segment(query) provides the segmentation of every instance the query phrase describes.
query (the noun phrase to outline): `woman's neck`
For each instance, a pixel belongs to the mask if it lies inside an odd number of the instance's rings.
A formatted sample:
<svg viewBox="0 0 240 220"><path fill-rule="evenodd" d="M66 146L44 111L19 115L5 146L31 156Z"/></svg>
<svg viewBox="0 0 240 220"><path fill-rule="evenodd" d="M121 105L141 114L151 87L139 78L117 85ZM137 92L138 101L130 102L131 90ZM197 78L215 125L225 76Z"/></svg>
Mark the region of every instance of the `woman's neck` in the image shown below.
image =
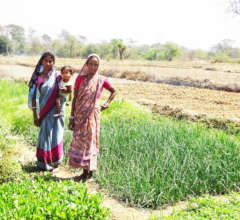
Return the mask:
<svg viewBox="0 0 240 220"><path fill-rule="evenodd" d="M97 74L97 72L93 73L95 74L89 74L88 72L87 76L88 80L90 80L94 78Z"/></svg>
<svg viewBox="0 0 240 220"><path fill-rule="evenodd" d="M48 77L48 73L52 70L45 70L42 72L42 76L46 77L47 75Z"/></svg>

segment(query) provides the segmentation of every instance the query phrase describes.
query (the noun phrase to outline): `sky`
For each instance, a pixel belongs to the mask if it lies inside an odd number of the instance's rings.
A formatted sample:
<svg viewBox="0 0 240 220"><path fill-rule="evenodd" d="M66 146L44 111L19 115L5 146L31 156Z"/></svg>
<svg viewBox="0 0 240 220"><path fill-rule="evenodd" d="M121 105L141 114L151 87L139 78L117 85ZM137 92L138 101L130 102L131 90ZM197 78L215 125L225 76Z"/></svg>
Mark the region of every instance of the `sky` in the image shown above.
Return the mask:
<svg viewBox="0 0 240 220"><path fill-rule="evenodd" d="M87 43L96 42L108 41L114 38L120 38L126 43L132 40L137 44L147 44L173 42L190 49L198 49L208 50L215 45L225 39L230 39L234 41L234 46L240 47L240 16L234 16L230 13L227 13L227 0L120 0L43 0L1 0L0 19L0 25L15 24L19 25L25 28L26 32L31 29L36 30L35 35L40 36L46 33L53 38L57 38L62 30L66 30L70 33L76 36L81 35L87 37Z"/></svg>

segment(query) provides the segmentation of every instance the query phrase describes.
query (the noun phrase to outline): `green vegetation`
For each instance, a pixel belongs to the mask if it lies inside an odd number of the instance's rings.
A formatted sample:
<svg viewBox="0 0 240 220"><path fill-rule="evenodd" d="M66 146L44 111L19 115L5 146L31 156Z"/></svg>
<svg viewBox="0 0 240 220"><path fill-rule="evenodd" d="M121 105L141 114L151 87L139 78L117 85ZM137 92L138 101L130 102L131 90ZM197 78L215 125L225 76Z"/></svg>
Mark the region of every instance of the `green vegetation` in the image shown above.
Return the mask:
<svg viewBox="0 0 240 220"><path fill-rule="evenodd" d="M7 158L5 155L1 158L0 159L0 183L11 181L13 181L20 177L23 173L22 169L21 164L16 161L9 156Z"/></svg>
<svg viewBox="0 0 240 220"><path fill-rule="evenodd" d="M100 205L103 198L100 193L92 194L88 194L86 185L80 184L73 181L63 181L57 182L52 180L50 175L43 177L39 177L36 179L27 179L15 183L11 182L0 185L0 215L1 219L106 219L110 214L108 210Z"/></svg>
<svg viewBox="0 0 240 220"><path fill-rule="evenodd" d="M13 24L0 26L0 54L7 55L38 55L46 51L52 51L57 57L74 58L76 57L85 58L91 53L98 53L104 60L117 59L134 59L157 60L163 60L172 61L173 59L194 60L211 60L214 62L231 62L238 57L238 63L240 56L240 49L234 46L234 41L227 39L213 45L210 51L203 51L198 49L194 50L183 47L172 42L167 42L163 44L157 43L150 45L142 44L144 45L137 45L135 40L131 39L125 41L116 38L109 41L104 41L100 43L87 43L87 38L83 36L76 36L63 29L57 38L53 39L47 34L43 34L41 37L34 34L35 30L31 29L27 34L25 29L21 26Z"/></svg>
<svg viewBox="0 0 240 220"><path fill-rule="evenodd" d="M33 117L31 112L26 105L27 101L27 96L28 90L27 86L23 83L15 83L11 81L6 81L0 80L0 96L1 100L0 107L0 112L3 117L2 117L1 121L6 121L4 123L8 125L8 129L16 134L22 134L29 140L36 141L37 129L32 123Z"/></svg>
<svg viewBox="0 0 240 220"><path fill-rule="evenodd" d="M105 219L109 218L110 214L109 210L101 206L103 197L99 193L93 194L88 194L86 186L82 184L71 181L55 181L51 174L47 173L42 177L36 177L44 174L40 173L31 174L23 172L28 169L22 167L20 163L16 160L18 154L17 151L21 150L18 145L17 140L14 136L23 134L27 141L35 143L37 139L38 129L33 126L31 110L27 109L27 86L22 83L15 83L11 81L6 81L0 80L0 99L2 100L0 104L0 157L0 218L3 219Z"/></svg>
<svg viewBox="0 0 240 220"><path fill-rule="evenodd" d="M198 220L207 219L211 219L215 220L222 219L236 220L240 219L240 199L238 194L232 194L232 195L224 197L225 198L214 198L210 196L207 195L201 198L195 198L190 201L186 209L185 209L178 211L174 211L170 216L152 217L151 220L186 220L191 219Z"/></svg>
<svg viewBox="0 0 240 220"><path fill-rule="evenodd" d="M240 174L239 170L240 166L239 144L236 138L227 135L220 131L216 131L205 128L204 126L158 118L152 118L151 113L132 104L120 101L115 103L114 107L102 117L101 143L99 163L99 172L96 179L106 188L117 195L122 199L137 206L152 207L168 203L174 203L178 201L187 199L190 196L200 195L205 193L220 194L228 192L232 190L237 190L240 179Z"/></svg>
<svg viewBox="0 0 240 220"><path fill-rule="evenodd" d="M99 159L99 170L95 176L100 185L107 189L121 199L133 205L141 207L155 207L161 205L170 204L196 196L208 193L213 195L227 193L239 189L240 175L240 156L239 158L240 147L238 138L225 132L219 130L209 129L203 125L174 120L167 118L162 118L152 114L148 110L133 103L122 100L116 100L111 106L111 108L103 112L101 119L101 135L100 139L101 145ZM23 103L26 102L26 93L22 94L23 91L28 92L25 84L6 81L0 81L0 90L4 89L5 97L8 97L8 101L11 105L4 106L0 111L9 120L12 130L27 137L28 135L32 141L37 141L33 129L31 112L27 110L23 110ZM64 146L66 152L71 140L71 131L65 132ZM1 90L0 97L3 96ZM16 88L13 90L8 88Z"/></svg>
<svg viewBox="0 0 240 220"><path fill-rule="evenodd" d="M8 124L3 121L3 118L0 118L0 184L4 182L16 180L18 177L22 175L22 168L20 164L13 159L12 160L13 155L15 155L17 150L18 150L16 146L17 145L16 141L10 134L10 130L7 125Z"/></svg>

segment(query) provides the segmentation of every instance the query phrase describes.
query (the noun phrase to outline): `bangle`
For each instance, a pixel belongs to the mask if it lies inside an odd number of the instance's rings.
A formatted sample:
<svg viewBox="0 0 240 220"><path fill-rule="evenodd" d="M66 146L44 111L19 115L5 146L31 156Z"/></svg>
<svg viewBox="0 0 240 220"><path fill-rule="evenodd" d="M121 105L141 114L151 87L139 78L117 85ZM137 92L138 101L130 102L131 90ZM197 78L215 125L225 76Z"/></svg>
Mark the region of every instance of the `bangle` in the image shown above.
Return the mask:
<svg viewBox="0 0 240 220"><path fill-rule="evenodd" d="M75 116L70 116L69 118L70 120L75 118L73 117Z"/></svg>
<svg viewBox="0 0 240 220"><path fill-rule="evenodd" d="M32 109L36 109L38 107L32 107Z"/></svg>

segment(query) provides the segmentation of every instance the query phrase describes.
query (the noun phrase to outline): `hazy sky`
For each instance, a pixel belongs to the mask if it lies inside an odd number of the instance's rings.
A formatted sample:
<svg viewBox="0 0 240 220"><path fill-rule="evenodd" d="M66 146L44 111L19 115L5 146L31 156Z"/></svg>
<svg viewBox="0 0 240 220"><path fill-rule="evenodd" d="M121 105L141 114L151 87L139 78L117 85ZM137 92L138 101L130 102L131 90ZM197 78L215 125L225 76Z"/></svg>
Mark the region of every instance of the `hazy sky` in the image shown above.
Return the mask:
<svg viewBox="0 0 240 220"><path fill-rule="evenodd" d="M167 41L171 41L191 49L199 48L208 49L219 42L224 39L230 39L236 41L235 46L240 47L240 17L235 17L226 11L227 7L226 0L117 0L43 0L39 1L35 0L1 0L0 19L0 25L15 24L23 26L28 32L29 28L36 30L36 35L40 36L45 33L54 38L58 36L63 28L76 36L81 35L86 36L89 42L108 41L113 38L122 38L126 43L127 39L132 39L139 43L145 43L150 44L158 42L163 43Z"/></svg>

